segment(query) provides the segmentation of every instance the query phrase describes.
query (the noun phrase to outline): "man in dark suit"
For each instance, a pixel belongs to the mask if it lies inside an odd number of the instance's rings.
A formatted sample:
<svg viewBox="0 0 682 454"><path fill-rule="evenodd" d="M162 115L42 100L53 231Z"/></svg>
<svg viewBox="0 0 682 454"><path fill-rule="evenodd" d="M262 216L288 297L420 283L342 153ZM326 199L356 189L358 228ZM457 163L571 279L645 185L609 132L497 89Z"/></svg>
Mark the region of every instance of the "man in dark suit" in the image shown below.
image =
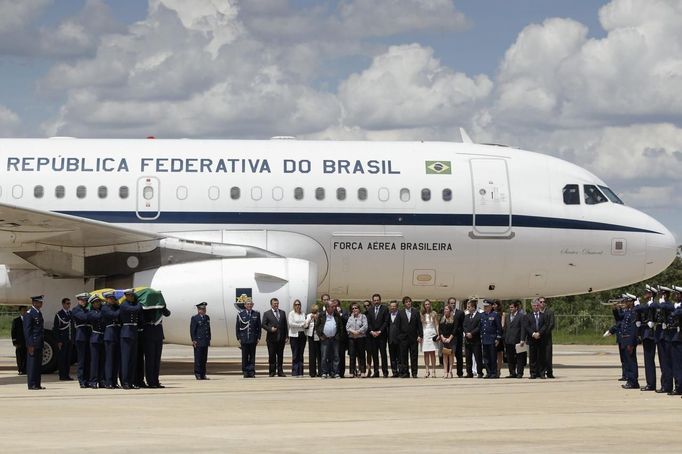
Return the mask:
<svg viewBox="0 0 682 454"><path fill-rule="evenodd" d="M529 344L530 379L540 378L542 379L546 378L546 345L545 338L547 330L547 322L544 314L541 312L539 300L535 299L532 303L532 313L527 315L526 331Z"/></svg>
<svg viewBox="0 0 682 454"><path fill-rule="evenodd" d="M285 377L283 370L283 358L284 348L288 338L288 326L285 312L279 309L279 300L275 298L270 299L271 310L264 312L261 327L267 332L266 340L269 357L269 376L273 377L276 375L280 377Z"/></svg>
<svg viewBox="0 0 682 454"><path fill-rule="evenodd" d="M463 362L463 326L465 314L463 310L457 308L457 300L451 296L447 302L451 309L453 316L455 326L453 342L454 354L456 361L457 376L462 378L464 365Z"/></svg>
<svg viewBox="0 0 682 454"><path fill-rule="evenodd" d="M555 318L554 311L546 305L546 300L543 296L538 299L540 305L540 309L544 314L547 321L547 329L545 338L546 348L546 378L553 379L555 378L553 372L553 346L552 333L555 328Z"/></svg>
<svg viewBox="0 0 682 454"><path fill-rule="evenodd" d="M62 298L62 309L58 311L55 315L53 323L53 334L57 340L58 352L58 362L59 380L64 381L74 380L69 376L71 362L70 361L71 357L72 339L73 339L71 313L70 309L71 301L69 298Z"/></svg>
<svg viewBox="0 0 682 454"><path fill-rule="evenodd" d="M408 356L411 369L412 377L417 379L418 369L418 344L421 343L423 335L423 328L419 311L412 307L412 299L406 295L403 299L403 310L399 312L400 321L401 361L402 370L400 374L402 378L409 378L408 365Z"/></svg>
<svg viewBox="0 0 682 454"><path fill-rule="evenodd" d="M18 373L20 375L26 374L26 343L23 328L23 319L27 311L27 306L20 306L19 310L21 315L12 320L11 334L12 342L15 347L15 351Z"/></svg>
<svg viewBox="0 0 682 454"><path fill-rule="evenodd" d="M202 302L196 305L197 309L197 314L192 316L190 324L190 335L194 351L194 372L196 380L209 380L206 376L206 369L208 350L210 345L211 337L210 318L206 313L207 302Z"/></svg>
<svg viewBox="0 0 682 454"><path fill-rule="evenodd" d="M465 354L466 356L466 364L467 378L473 378L473 371L472 356L475 360L479 379L483 377L483 372L482 351L480 333L480 317L477 308L477 300L469 300L467 303L467 312L464 317L463 326Z"/></svg>
<svg viewBox="0 0 682 454"><path fill-rule="evenodd" d="M527 352L516 353L516 344L525 345L527 334L525 325L527 321L525 316L520 311L520 302L516 301L511 301L509 308L509 312L505 315L504 338L506 352L508 361L509 375L505 378L522 378L527 360Z"/></svg>
<svg viewBox="0 0 682 454"><path fill-rule="evenodd" d="M43 304L43 295L31 297L32 306L23 318L23 328L27 352L27 382L29 390L36 390L45 389L41 384L41 373L43 352L44 332L44 322L42 314L40 310Z"/></svg>
<svg viewBox="0 0 682 454"><path fill-rule="evenodd" d="M400 341L400 320L397 302L391 302L389 305L387 336L389 353L392 372L392 377L395 378L399 377L402 372L401 364Z"/></svg>
<svg viewBox="0 0 682 454"><path fill-rule="evenodd" d="M261 336L261 321L259 312L253 310L253 301L247 301L244 306L245 308L239 312L236 321L236 334L242 353L242 370L244 378L255 378L255 359L256 347L260 340Z"/></svg>
<svg viewBox="0 0 682 454"><path fill-rule="evenodd" d="M384 377L388 377L387 346L388 312L386 307L381 304L381 296L375 293L372 297L372 305L367 311L368 328L367 333L369 348L372 358L372 363L374 366L374 378L379 378L379 354L381 354L381 366Z"/></svg>

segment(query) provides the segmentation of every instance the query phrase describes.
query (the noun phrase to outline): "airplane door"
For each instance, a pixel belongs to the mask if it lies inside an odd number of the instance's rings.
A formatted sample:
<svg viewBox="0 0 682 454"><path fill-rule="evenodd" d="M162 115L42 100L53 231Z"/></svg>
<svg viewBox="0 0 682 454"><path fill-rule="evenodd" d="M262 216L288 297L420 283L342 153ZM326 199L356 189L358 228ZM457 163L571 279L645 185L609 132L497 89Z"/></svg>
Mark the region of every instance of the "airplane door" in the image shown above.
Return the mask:
<svg viewBox="0 0 682 454"><path fill-rule="evenodd" d="M512 238L511 198L507 164L504 159L489 158L491 159L470 159L473 191L473 230L470 236L474 238Z"/></svg>
<svg viewBox="0 0 682 454"><path fill-rule="evenodd" d="M136 213L138 218L144 220L156 220L160 215L160 205L159 201L160 197L160 184L158 178L154 177L142 177L138 179L137 186L137 202Z"/></svg>

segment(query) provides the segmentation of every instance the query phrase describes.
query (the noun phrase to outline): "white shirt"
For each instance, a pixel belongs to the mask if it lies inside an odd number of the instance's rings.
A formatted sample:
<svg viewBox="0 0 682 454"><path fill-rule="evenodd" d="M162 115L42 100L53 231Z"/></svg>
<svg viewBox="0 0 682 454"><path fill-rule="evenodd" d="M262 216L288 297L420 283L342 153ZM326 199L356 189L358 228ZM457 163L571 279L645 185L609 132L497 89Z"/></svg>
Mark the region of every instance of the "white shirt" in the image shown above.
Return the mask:
<svg viewBox="0 0 682 454"><path fill-rule="evenodd" d="M302 313L297 313L293 309L289 314L287 319L288 323L288 332L289 337L298 337L298 333L304 331L304 327L306 320L306 316Z"/></svg>

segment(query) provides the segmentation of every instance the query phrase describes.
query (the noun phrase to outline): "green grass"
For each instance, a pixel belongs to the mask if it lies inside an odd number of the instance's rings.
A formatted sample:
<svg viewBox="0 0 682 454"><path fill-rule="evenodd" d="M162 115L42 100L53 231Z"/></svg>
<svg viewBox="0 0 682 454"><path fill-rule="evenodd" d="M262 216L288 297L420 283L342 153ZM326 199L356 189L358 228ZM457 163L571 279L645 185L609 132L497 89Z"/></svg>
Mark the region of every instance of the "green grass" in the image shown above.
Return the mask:
<svg viewBox="0 0 682 454"><path fill-rule="evenodd" d="M11 327L12 321L17 315L4 314L0 314L0 338L9 338L11 334Z"/></svg>

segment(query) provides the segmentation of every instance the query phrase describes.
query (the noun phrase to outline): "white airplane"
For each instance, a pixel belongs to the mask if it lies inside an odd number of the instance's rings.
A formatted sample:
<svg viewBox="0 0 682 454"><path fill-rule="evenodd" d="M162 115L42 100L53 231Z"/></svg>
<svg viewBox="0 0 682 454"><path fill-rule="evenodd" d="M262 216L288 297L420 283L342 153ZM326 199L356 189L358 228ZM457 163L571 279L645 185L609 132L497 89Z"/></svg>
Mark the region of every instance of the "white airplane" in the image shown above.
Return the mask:
<svg viewBox="0 0 682 454"><path fill-rule="evenodd" d="M235 345L235 303L241 295L252 296L257 310L266 311L271 297L277 297L286 312L296 298L307 308L322 291L344 300L361 300L378 291L386 301L410 294L414 299L480 296L503 299L576 294L618 287L654 276L668 266L676 256L676 239L660 222L624 204L604 182L585 169L553 157L508 147L467 143L296 141L292 140L248 141L168 140L92 140L66 139L0 139L0 304L26 304L29 295L46 294L45 319L49 325L62 297L97 288L147 286L162 290L172 314L164 323L167 342L189 344L189 319L199 301L207 301L213 329L213 345Z"/></svg>

